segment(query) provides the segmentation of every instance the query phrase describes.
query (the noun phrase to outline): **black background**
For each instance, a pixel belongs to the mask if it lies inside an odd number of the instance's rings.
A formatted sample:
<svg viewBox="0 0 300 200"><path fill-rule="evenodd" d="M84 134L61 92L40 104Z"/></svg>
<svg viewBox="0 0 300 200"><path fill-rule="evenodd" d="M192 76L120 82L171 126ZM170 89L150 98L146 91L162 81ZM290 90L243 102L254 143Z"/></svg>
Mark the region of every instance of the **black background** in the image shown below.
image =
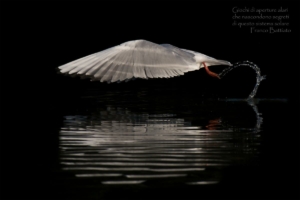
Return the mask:
<svg viewBox="0 0 300 200"><path fill-rule="evenodd" d="M267 80L263 81L256 96L260 98L288 98L290 112L296 116L286 120L286 134L290 134L291 140L286 140L285 145L280 147L293 154L280 156L291 169L299 168L299 160L293 156L299 156L299 22L299 2L293 1L251 1L157 2L82 2L70 2L7 1L1 3L1 196L13 199L42 199L39 194L50 193L54 190L51 186L52 165L57 157L57 139L56 134L61 122L62 110L76 104L72 100L88 87L94 87L104 89L147 87L175 87L179 90L216 97L227 95L235 97L236 93L244 98L253 86L255 74L251 69L233 71L225 80L213 80L201 70L171 79L147 80L137 80L122 84L91 83L87 80L57 75L56 67L82 57L131 40L144 39L158 44L168 43L181 48L197 51L218 59L228 60L232 63L247 60L254 62L260 67L263 75L267 75ZM248 28L240 28L232 26L232 10L234 6L243 7L270 8L289 7L291 33L250 33ZM299 187L299 169L296 174L285 173L291 179L279 179L277 189L281 191L278 197L292 198L300 194L294 189ZM283 187L282 180L290 181L289 187ZM270 195L271 199L275 199L277 195L267 192L264 197ZM222 67L211 68L218 73ZM278 142L282 138L277 138L273 142Z"/></svg>

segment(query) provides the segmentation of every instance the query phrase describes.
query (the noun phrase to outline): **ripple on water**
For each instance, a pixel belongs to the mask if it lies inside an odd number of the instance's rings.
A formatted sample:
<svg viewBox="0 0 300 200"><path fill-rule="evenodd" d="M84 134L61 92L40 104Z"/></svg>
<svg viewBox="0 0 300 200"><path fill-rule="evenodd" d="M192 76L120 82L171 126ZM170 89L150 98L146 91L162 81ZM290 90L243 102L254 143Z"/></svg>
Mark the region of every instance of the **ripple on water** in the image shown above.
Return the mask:
<svg viewBox="0 0 300 200"><path fill-rule="evenodd" d="M255 105L250 103L243 105L253 110L255 121L253 127L243 127L229 126L225 119L208 119L196 125L183 117L170 113L151 114L134 112L118 107L109 106L90 115L71 115L65 116L64 124L60 132L60 157L61 171L71 173L76 179L97 179L104 185L132 185L147 184L148 180L155 181L159 184L162 179L171 180L181 184L194 185L205 185L218 184L221 178L217 175L220 170L227 166L248 164L259 155L260 137L260 129L262 118Z"/></svg>

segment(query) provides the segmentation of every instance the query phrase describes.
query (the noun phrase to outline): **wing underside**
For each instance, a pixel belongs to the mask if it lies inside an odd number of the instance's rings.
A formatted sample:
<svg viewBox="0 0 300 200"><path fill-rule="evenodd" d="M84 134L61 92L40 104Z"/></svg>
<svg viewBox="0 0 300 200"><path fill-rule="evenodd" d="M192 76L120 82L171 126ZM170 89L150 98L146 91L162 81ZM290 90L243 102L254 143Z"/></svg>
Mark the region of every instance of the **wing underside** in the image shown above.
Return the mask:
<svg viewBox="0 0 300 200"><path fill-rule="evenodd" d="M215 59L200 53L188 50L178 48L169 44L163 44L159 45L145 40L136 40L134 41L130 41L94 54L90 55L68 63L59 67L61 73L80 76L84 78L89 78L94 81L109 82L119 82L128 80L134 78L141 78L145 79L152 78L168 78L182 75L187 72L197 70L204 66L200 63L206 62L207 66L216 65L231 65L229 62Z"/></svg>
<svg viewBox="0 0 300 200"><path fill-rule="evenodd" d="M123 81L134 78L167 78L182 75L186 72L199 69L199 64L196 63L192 56L182 55L178 52L173 51L169 48L153 43L142 40L140 41L131 41L82 58L63 65L59 67L61 73L73 74L91 78L91 80L98 80L102 82L116 82Z"/></svg>

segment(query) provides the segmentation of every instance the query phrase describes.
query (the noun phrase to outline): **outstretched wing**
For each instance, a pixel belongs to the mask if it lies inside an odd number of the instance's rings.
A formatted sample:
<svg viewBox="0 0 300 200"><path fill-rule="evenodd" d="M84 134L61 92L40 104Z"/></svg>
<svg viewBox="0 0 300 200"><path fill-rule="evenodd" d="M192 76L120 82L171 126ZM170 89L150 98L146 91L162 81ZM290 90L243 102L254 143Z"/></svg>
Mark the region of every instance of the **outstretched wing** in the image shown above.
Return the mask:
<svg viewBox="0 0 300 200"><path fill-rule="evenodd" d="M176 47L178 51L168 47L143 40L137 40L135 41L130 41L94 54L82 58L63 65L59 67L61 73L75 74L89 77L93 80L99 80L102 82L113 82L122 81L133 78L167 78L182 75L186 72L199 69L199 64L197 64L191 53L183 51Z"/></svg>

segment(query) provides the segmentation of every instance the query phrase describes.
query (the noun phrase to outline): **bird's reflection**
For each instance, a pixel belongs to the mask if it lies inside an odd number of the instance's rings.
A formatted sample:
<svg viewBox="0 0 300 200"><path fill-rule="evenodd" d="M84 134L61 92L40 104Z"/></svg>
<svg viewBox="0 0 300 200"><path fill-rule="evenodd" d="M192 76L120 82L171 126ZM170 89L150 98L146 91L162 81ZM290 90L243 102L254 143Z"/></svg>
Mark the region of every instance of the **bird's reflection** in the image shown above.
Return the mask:
<svg viewBox="0 0 300 200"><path fill-rule="evenodd" d="M216 119L209 120L208 125L205 127L209 130L216 130L219 125L220 127L221 123L221 119L220 118L216 118Z"/></svg>
<svg viewBox="0 0 300 200"><path fill-rule="evenodd" d="M225 117L232 117L232 113L220 112L218 117L200 116L202 120L193 122L193 117L184 118L180 113L165 113L149 114L145 112L133 112L126 108L118 106L108 105L88 115L73 115L65 116L64 124L60 132L60 154L61 170L73 174L75 178L98 178L102 184L153 184L153 180L171 180L180 184L201 185L218 183L220 178L216 175L220 168L233 165L252 164L254 158L258 156L260 143L260 130L262 118L254 102L243 101L238 109L247 109L252 108L253 117L252 121L256 121L253 127L231 126ZM220 102L223 111L228 106ZM244 117L249 121L249 117L240 115L236 118Z"/></svg>

